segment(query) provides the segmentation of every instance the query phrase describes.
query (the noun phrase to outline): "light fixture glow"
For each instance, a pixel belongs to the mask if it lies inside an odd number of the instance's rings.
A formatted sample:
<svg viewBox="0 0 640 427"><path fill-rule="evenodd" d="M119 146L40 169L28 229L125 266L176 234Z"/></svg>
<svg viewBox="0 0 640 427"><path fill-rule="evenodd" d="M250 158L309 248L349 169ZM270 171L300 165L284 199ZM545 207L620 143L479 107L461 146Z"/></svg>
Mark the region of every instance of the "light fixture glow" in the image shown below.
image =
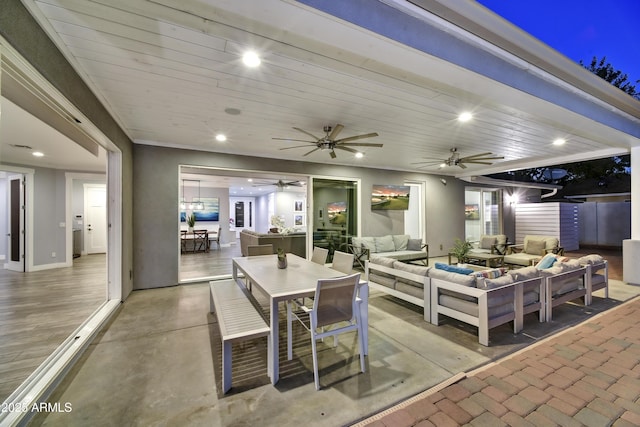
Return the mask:
<svg viewBox="0 0 640 427"><path fill-rule="evenodd" d="M242 58L243 63L248 67L249 67L253 68L258 66L261 64L261 60L258 55L254 52L253 51L249 51L244 54Z"/></svg>
<svg viewBox="0 0 640 427"><path fill-rule="evenodd" d="M560 138L553 140L553 145L560 146L566 143L566 140L561 138Z"/></svg>
<svg viewBox="0 0 640 427"><path fill-rule="evenodd" d="M215 137L216 140L220 142L223 142L227 140L227 139L226 135L222 134L217 134Z"/></svg>
<svg viewBox="0 0 640 427"><path fill-rule="evenodd" d="M473 117L473 115L469 112L463 112L458 116L458 120L461 122L466 122L470 121Z"/></svg>
<svg viewBox="0 0 640 427"><path fill-rule="evenodd" d="M38 157L43 157L44 155L43 153L38 151L34 151L32 154L33 156Z"/></svg>
<svg viewBox="0 0 640 427"><path fill-rule="evenodd" d="M438 166L441 168L443 168L447 166L447 165L446 163L442 163Z"/></svg>
<svg viewBox="0 0 640 427"><path fill-rule="evenodd" d="M363 158L364 156L365 155L361 152L357 152L356 154L355 152L355 157L358 158Z"/></svg>

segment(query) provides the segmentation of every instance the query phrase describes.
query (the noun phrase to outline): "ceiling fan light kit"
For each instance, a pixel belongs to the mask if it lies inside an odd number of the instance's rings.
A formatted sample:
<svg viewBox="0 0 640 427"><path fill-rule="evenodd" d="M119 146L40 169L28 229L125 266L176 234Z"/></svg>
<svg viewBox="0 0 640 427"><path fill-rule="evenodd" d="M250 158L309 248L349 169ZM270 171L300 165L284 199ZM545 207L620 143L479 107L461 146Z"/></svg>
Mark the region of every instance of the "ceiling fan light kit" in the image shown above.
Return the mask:
<svg viewBox="0 0 640 427"><path fill-rule="evenodd" d="M292 128L314 139L312 141L308 140L304 140L287 138L271 138L277 140L300 142L314 145L316 147L302 155L304 157L316 151L328 151L331 158L334 159L337 157L335 150L341 150L353 153L358 157L362 157L362 152L350 147L366 147L381 148L383 144L360 142L352 142L362 139L379 136L376 132L337 139L336 139L345 126L338 124L334 127L330 126L324 126L323 129L325 136L319 138L309 132L297 127ZM309 148L309 145L300 145L298 146L280 148L280 150L285 150L295 148Z"/></svg>

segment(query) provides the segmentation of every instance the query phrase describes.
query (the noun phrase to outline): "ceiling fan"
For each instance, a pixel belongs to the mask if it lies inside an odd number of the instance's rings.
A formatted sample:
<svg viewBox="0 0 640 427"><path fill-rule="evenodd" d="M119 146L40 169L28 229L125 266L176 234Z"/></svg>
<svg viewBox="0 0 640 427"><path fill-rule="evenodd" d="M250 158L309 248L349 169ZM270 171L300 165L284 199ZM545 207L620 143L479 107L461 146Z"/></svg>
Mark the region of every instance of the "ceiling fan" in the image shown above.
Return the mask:
<svg viewBox="0 0 640 427"><path fill-rule="evenodd" d="M296 187L300 187L303 186L302 182L297 180L295 181L291 181L287 182L280 179L281 180L279 180L275 182L261 182L253 184L254 187L269 186L275 186L279 189L281 189L292 186Z"/></svg>
<svg viewBox="0 0 640 427"><path fill-rule="evenodd" d="M331 126L324 126L323 130L326 136L319 138L304 130L296 127L294 129L311 137L314 141L286 138L272 138L275 140L279 140L303 142L316 146L302 156L306 156L318 150L329 150L329 154L332 159L336 157L335 149L343 150L354 153L359 152L351 147L357 146L382 148L383 144L378 144L358 142L351 142L361 139L369 138L378 136L377 132L348 137L340 139L336 139L339 133L343 130L344 126L338 123L333 129ZM300 145L298 146L281 148L280 150L285 150L295 148L310 148L310 145Z"/></svg>
<svg viewBox="0 0 640 427"><path fill-rule="evenodd" d="M451 155L448 159L425 159L426 161L411 163L417 165L423 165L421 167L425 167L439 165L440 168L448 166L458 166L464 169L467 167L466 164L476 164L491 165L490 160L499 160L505 158L502 156L497 156L490 152L487 152L464 157L460 157L460 155L456 148L450 149Z"/></svg>

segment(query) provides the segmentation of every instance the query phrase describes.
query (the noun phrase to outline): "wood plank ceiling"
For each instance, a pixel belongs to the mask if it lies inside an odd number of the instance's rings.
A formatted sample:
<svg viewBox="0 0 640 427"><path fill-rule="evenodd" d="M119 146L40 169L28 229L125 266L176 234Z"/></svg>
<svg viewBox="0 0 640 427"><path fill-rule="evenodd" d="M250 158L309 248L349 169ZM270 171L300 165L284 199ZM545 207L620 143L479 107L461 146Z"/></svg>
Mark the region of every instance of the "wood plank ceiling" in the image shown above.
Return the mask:
<svg viewBox="0 0 640 427"><path fill-rule="evenodd" d="M556 163L577 158L575 153L582 153L584 158L628 150L623 134L525 93L294 2L284 1L229 1L24 0L32 12L134 142L263 157L450 174L480 174L517 167ZM340 138L377 131L378 137L361 141L385 144L382 148L361 147L365 157L356 160L350 152L338 151L335 160L321 149L306 156L307 148L280 150L300 143L275 140L271 138L307 139L305 135L292 129L298 127L320 137L324 125L344 124ZM489 151L505 158L492 166L470 165L468 169L440 168L437 164L419 169L414 163L423 158L446 159L455 146L463 157ZM262 58L261 66L251 69L242 64L241 55L251 48ZM456 117L465 111L473 111L474 119L461 124ZM561 147L553 146L552 141L560 136L569 142ZM228 141L218 143L213 137L222 132Z"/></svg>

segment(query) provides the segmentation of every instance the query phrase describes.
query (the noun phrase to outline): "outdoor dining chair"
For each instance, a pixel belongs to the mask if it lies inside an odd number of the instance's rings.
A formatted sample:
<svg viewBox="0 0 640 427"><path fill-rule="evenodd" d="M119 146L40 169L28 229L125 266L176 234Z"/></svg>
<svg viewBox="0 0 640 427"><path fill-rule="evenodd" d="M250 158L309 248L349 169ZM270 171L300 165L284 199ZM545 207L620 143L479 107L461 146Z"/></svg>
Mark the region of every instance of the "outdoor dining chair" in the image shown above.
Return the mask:
<svg viewBox="0 0 640 427"><path fill-rule="evenodd" d="M333 257L333 261L331 267L333 269L341 272L346 274L350 274L353 270L354 254L347 253L339 251L335 251Z"/></svg>
<svg viewBox="0 0 640 427"><path fill-rule="evenodd" d="M294 318L300 322L311 335L314 376L316 390L320 389L318 370L318 363L317 340L332 336L334 337L334 346L337 346L337 335L357 330L361 372L365 372L363 333L359 305L361 301L357 296L357 289L360 279L360 272L351 275L334 278L318 280L312 309L303 305L297 306L294 301L287 301L287 332L288 360L292 359L292 323Z"/></svg>
<svg viewBox="0 0 640 427"><path fill-rule="evenodd" d="M319 247L314 247L311 259L312 262L323 265L326 263L328 253L328 249Z"/></svg>

